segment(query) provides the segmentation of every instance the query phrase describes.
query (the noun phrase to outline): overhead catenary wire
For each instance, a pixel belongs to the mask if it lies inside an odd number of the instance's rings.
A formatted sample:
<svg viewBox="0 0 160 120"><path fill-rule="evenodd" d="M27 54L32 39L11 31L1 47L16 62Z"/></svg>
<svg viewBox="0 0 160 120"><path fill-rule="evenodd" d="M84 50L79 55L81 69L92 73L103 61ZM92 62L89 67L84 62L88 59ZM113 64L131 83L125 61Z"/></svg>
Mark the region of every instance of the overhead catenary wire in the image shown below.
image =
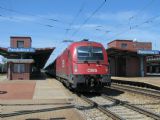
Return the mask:
<svg viewBox="0 0 160 120"><path fill-rule="evenodd" d="M150 18L139 24L131 26L131 20L135 18L146 9L150 6L151 6L151 3L152 5L155 0L152 0L147 4L137 13L129 18L129 29L123 31L119 33L118 33L111 38L112 39L117 36L121 35L130 31L143 25L146 24L152 23L153 21L159 17L160 17L160 15L155 16Z"/></svg>
<svg viewBox="0 0 160 120"><path fill-rule="evenodd" d="M151 1L147 3L144 7L141 7L143 8L138 11L140 12L138 12L134 15L130 17L129 16L129 20L131 20L135 18L145 10L154 3L155 0L151 0Z"/></svg>
<svg viewBox="0 0 160 120"><path fill-rule="evenodd" d="M85 5L85 2L83 2L80 7L78 11L71 22L69 24L68 28L64 29L67 31L65 33L67 34L71 29L72 31L72 27L75 22L83 10Z"/></svg>
<svg viewBox="0 0 160 120"><path fill-rule="evenodd" d="M75 16L69 25L71 27L74 23L79 15L80 15L84 8L85 4L85 2L83 2L80 8Z"/></svg>
<svg viewBox="0 0 160 120"><path fill-rule="evenodd" d="M109 39L112 39L118 36L128 32L136 28L140 27L145 24L148 24L154 22L154 20L160 17L160 15L155 15L157 16L154 16L144 21L139 24L133 26L129 26L129 29L123 31L119 33L118 33Z"/></svg>
<svg viewBox="0 0 160 120"><path fill-rule="evenodd" d="M106 34L110 33L111 31L107 29L103 29L105 28L101 25L97 25L95 29L97 31L104 32Z"/></svg>
<svg viewBox="0 0 160 120"><path fill-rule="evenodd" d="M64 38L65 37L64 39L66 39L66 36L69 32L70 31L72 30L72 27L75 22L79 16L82 12L85 6L85 2L83 2L80 7L78 11L72 20L69 24L69 25L65 30Z"/></svg>
<svg viewBox="0 0 160 120"><path fill-rule="evenodd" d="M141 8L138 12L133 15L132 14L129 18L128 16L128 22L124 24L118 24L115 26L128 25L129 25L131 29L132 24L131 26L132 23L133 25L133 20L137 18L138 18L138 16L142 13L153 4L155 0L152 0L150 1L142 7ZM140 15L140 17L141 17L141 16Z"/></svg>
<svg viewBox="0 0 160 120"><path fill-rule="evenodd" d="M19 14L27 15L35 17L39 17L39 18L51 21L56 22L68 24L68 23L65 22L57 19L55 18L47 18L43 16L39 16L28 13L19 11L12 9L7 8L0 6L0 9L10 12L16 13Z"/></svg>
<svg viewBox="0 0 160 120"><path fill-rule="evenodd" d="M138 28L139 27L140 27L145 24L149 24L153 22L154 22L154 20L158 18L159 16L160 18L160 15L155 16L148 19L144 21L139 24L133 25L131 25L131 20L133 20L139 16L139 14L140 14L154 3L155 0L151 0L151 1L147 3L144 7L141 7L143 8L139 10L139 12L134 15L128 18L130 19L128 19L129 21L127 25L129 25L128 28L129 29L124 30L119 33L118 33L109 39L111 39L111 40L116 37L125 33L127 33L134 29Z"/></svg>
<svg viewBox="0 0 160 120"><path fill-rule="evenodd" d="M130 18L129 16L129 22L128 23L130 26L131 28L131 21L132 23L134 19L138 18L139 15L149 7L153 4L155 0L153 0L149 1L144 7L141 7L143 8L139 10L136 14L131 16Z"/></svg>
<svg viewBox="0 0 160 120"><path fill-rule="evenodd" d="M28 21L33 23L35 24L38 24L46 27L53 28L54 26L53 25L41 23L42 22ZM0 17L6 18L9 19L18 20L22 20L15 17L11 17L5 16L1 14L0 13Z"/></svg>
<svg viewBox="0 0 160 120"><path fill-rule="evenodd" d="M82 24L77 28L79 29L77 29L73 32L72 36L76 35L85 24L98 12L105 4L107 0L103 1L100 5L101 6L97 6L99 7L97 8L92 12L90 16L86 18Z"/></svg>

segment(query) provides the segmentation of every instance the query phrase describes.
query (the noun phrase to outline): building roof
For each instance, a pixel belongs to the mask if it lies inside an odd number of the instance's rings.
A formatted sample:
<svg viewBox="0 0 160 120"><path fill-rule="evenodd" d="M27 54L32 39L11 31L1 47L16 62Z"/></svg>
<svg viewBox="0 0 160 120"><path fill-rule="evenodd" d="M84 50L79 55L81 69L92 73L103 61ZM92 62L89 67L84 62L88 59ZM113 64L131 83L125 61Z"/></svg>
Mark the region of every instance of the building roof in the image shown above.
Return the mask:
<svg viewBox="0 0 160 120"><path fill-rule="evenodd" d="M7 48L0 47L0 55L4 56L5 57L8 55Z"/></svg>
<svg viewBox="0 0 160 120"><path fill-rule="evenodd" d="M123 40L117 39L115 40L114 40L108 43L109 44L116 41L127 42L133 42L133 40Z"/></svg>
<svg viewBox="0 0 160 120"><path fill-rule="evenodd" d="M107 53L109 57L118 56L134 56L132 57L140 56L136 53L138 52L136 51L125 49L115 48L114 47L106 49Z"/></svg>
<svg viewBox="0 0 160 120"><path fill-rule="evenodd" d="M27 38L31 39L31 37L27 36L12 36L9 38Z"/></svg>
<svg viewBox="0 0 160 120"><path fill-rule="evenodd" d="M37 62L37 66L40 68L44 68L44 67L47 62L47 61L52 53L54 51L55 47L51 48L37 48L35 53L32 53L32 56L35 61L36 64Z"/></svg>

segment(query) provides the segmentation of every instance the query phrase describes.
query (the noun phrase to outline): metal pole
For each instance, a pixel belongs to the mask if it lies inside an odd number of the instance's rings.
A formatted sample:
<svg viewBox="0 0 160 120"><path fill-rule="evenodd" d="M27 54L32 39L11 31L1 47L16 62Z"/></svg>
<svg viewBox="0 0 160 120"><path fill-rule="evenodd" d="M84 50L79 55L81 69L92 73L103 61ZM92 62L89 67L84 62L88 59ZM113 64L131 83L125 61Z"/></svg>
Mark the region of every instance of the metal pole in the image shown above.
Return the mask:
<svg viewBox="0 0 160 120"><path fill-rule="evenodd" d="M141 77L144 77L144 56L141 55L140 58L140 67Z"/></svg>
<svg viewBox="0 0 160 120"><path fill-rule="evenodd" d="M4 68L4 66L3 68L4 64L2 64L2 74L4 71L3 70Z"/></svg>

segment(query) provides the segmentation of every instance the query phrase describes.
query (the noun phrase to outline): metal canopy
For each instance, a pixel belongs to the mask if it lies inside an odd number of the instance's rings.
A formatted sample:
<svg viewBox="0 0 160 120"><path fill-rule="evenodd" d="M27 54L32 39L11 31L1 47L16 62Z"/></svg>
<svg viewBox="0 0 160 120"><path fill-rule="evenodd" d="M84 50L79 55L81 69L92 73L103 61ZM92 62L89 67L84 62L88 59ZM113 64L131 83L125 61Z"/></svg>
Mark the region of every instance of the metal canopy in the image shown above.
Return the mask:
<svg viewBox="0 0 160 120"><path fill-rule="evenodd" d="M114 48L110 48L106 49L106 50L109 57L122 56L120 57L126 56L130 56L135 57L139 56L137 53L137 51L128 50L124 49Z"/></svg>
<svg viewBox="0 0 160 120"><path fill-rule="evenodd" d="M42 67L43 69L45 65L51 54L55 48L37 48L35 53L32 53L31 55L32 57L35 61L35 63L37 67L42 69Z"/></svg>
<svg viewBox="0 0 160 120"><path fill-rule="evenodd" d="M48 59L55 48L56 47L51 47L53 48L36 48L34 53L25 53L25 56L30 59L34 59L34 63L36 66L37 67L40 69L42 69L45 65ZM18 53L12 53L8 52L8 48L6 48L0 47L0 55L1 55L9 59L15 59L20 58L20 54Z"/></svg>

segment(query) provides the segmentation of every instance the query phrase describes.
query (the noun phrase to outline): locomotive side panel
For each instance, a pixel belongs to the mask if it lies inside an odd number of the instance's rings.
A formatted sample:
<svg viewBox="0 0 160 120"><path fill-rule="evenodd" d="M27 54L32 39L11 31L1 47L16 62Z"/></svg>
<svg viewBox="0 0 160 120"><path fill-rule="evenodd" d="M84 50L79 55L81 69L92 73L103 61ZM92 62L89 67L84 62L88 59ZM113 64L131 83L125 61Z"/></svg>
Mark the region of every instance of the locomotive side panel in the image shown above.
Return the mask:
<svg viewBox="0 0 160 120"><path fill-rule="evenodd" d="M69 66L68 68L69 65L68 60L69 62L68 55L68 50L65 50L56 60L56 76L64 79L68 79L69 73Z"/></svg>

